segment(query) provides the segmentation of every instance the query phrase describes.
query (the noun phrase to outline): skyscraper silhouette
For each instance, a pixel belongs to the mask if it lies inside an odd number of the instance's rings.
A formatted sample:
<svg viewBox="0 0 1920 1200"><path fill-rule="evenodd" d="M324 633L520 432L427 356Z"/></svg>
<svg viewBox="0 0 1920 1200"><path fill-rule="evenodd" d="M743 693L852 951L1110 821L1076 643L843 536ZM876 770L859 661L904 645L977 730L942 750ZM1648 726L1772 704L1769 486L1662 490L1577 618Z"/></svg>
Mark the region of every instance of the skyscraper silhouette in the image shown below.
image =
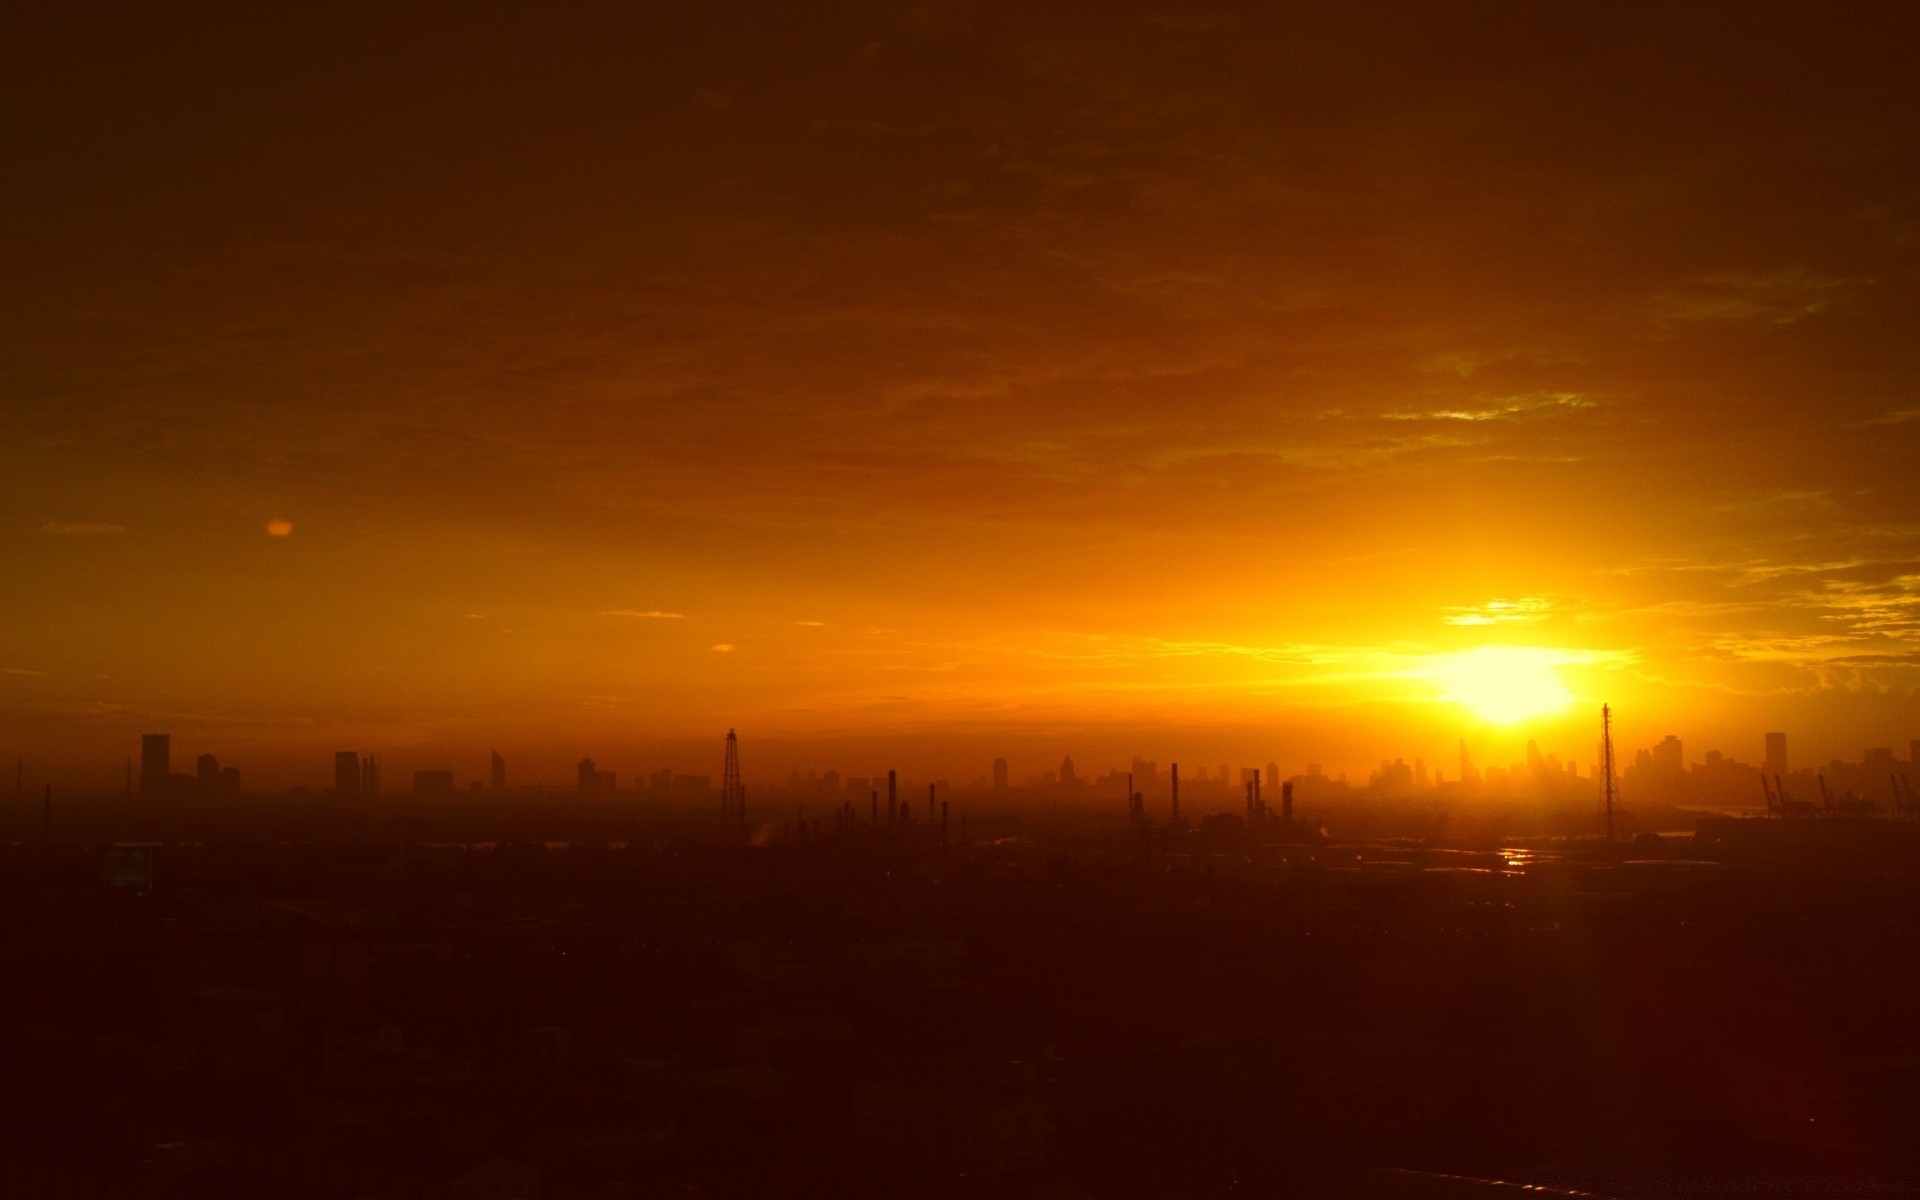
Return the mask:
<svg viewBox="0 0 1920 1200"><path fill-rule="evenodd" d="M158 794L166 791L170 778L170 734L142 734L141 754L140 789L143 794Z"/></svg>
<svg viewBox="0 0 1920 1200"><path fill-rule="evenodd" d="M492 751L490 759L491 777L491 790L498 791L504 790L506 783L506 770L505 759L496 751Z"/></svg>

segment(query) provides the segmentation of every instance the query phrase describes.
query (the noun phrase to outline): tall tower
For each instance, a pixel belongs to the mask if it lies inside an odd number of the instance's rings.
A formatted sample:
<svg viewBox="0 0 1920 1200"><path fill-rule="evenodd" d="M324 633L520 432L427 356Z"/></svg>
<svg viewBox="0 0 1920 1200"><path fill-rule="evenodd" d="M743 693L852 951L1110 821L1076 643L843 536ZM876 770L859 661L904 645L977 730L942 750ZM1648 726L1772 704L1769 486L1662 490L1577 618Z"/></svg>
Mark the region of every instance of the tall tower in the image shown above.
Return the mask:
<svg viewBox="0 0 1920 1200"><path fill-rule="evenodd" d="M1610 706L1603 704L1603 735L1601 745L1603 789L1607 836L1610 843L1615 840L1615 810L1617 802L1613 752L1610 729Z"/></svg>
<svg viewBox="0 0 1920 1200"><path fill-rule="evenodd" d="M140 792L151 795L162 793L169 787L171 773L170 760L170 734L142 734L141 744Z"/></svg>
<svg viewBox="0 0 1920 1200"><path fill-rule="evenodd" d="M1787 737L1785 732L1766 732L1765 737L1765 771L1770 774L1781 775L1788 772L1787 745Z"/></svg>
<svg viewBox="0 0 1920 1200"><path fill-rule="evenodd" d="M496 751L492 751L490 761L490 780L491 790L498 792L504 790L506 783L506 766L504 758Z"/></svg>
<svg viewBox="0 0 1920 1200"><path fill-rule="evenodd" d="M722 819L724 836L737 841L745 841L746 831L744 790L740 774L736 732L730 728L726 738L722 793Z"/></svg>

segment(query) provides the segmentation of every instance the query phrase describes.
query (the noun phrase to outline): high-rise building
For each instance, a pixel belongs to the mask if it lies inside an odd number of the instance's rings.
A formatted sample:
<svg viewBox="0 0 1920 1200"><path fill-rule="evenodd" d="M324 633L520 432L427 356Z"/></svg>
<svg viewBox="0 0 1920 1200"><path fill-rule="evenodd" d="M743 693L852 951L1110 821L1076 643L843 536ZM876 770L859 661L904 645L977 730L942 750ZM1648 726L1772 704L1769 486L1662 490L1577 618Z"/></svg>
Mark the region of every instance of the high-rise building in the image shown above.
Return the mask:
<svg viewBox="0 0 1920 1200"><path fill-rule="evenodd" d="M583 799L592 799L597 796L600 785L600 776L595 763L591 758L583 758L579 763L577 769L577 782L579 795Z"/></svg>
<svg viewBox="0 0 1920 1200"><path fill-rule="evenodd" d="M351 796L357 794L360 782L360 768L359 757L356 751L346 750L335 752L335 768L334 791L338 796Z"/></svg>
<svg viewBox="0 0 1920 1200"><path fill-rule="evenodd" d="M1157 786L1158 776L1158 763L1136 757L1132 760L1131 771L1134 781L1134 790L1143 792Z"/></svg>
<svg viewBox="0 0 1920 1200"><path fill-rule="evenodd" d="M210 753L203 753L196 761L196 782L203 792L211 792L217 788L221 772L217 757Z"/></svg>
<svg viewBox="0 0 1920 1200"><path fill-rule="evenodd" d="M1766 732L1765 737L1765 771L1771 775L1784 775L1789 771L1787 752L1787 741L1785 732Z"/></svg>
<svg viewBox="0 0 1920 1200"><path fill-rule="evenodd" d="M361 762L360 793L366 796L377 796L381 790L381 779L380 756L376 754L371 754L364 757Z"/></svg>
<svg viewBox="0 0 1920 1200"><path fill-rule="evenodd" d="M140 790L144 794L154 795L164 793L168 787L171 775L170 760L170 734L142 734L141 752Z"/></svg>
<svg viewBox="0 0 1920 1200"><path fill-rule="evenodd" d="M1005 757L993 759L992 773L993 787L994 791L1007 791L1009 786L1009 764Z"/></svg>
<svg viewBox="0 0 1920 1200"><path fill-rule="evenodd" d="M504 790L506 785L506 770L505 759L496 751L492 751L490 759L490 781L491 789L495 791Z"/></svg>
<svg viewBox="0 0 1920 1200"><path fill-rule="evenodd" d="M1670 775L1684 774L1685 766L1682 743L1676 736L1670 734L1654 747L1652 753L1652 766L1660 773Z"/></svg>
<svg viewBox="0 0 1920 1200"><path fill-rule="evenodd" d="M1073 761L1069 755L1063 759L1059 772L1059 783L1064 786L1074 786L1078 781Z"/></svg>

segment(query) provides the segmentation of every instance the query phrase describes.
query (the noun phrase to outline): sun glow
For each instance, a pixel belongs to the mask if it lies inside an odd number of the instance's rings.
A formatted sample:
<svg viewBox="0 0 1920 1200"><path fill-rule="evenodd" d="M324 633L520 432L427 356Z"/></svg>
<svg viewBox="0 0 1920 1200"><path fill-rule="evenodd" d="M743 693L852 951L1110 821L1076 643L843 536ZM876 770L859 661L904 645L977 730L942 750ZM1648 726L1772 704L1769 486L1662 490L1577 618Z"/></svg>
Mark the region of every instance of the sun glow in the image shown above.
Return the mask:
<svg viewBox="0 0 1920 1200"><path fill-rule="evenodd" d="M1496 724L1509 724L1556 712L1574 699L1554 669L1563 657L1546 649L1499 646L1487 646L1442 656L1423 674L1441 686L1440 698L1463 706L1482 719Z"/></svg>

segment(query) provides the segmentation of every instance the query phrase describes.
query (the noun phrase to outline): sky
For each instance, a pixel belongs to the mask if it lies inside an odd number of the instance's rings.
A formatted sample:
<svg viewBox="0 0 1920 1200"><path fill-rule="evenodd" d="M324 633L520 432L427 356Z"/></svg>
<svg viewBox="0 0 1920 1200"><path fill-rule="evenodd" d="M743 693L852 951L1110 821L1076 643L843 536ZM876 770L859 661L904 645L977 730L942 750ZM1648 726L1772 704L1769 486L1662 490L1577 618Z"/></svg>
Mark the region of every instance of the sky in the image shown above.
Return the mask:
<svg viewBox="0 0 1920 1200"><path fill-rule="evenodd" d="M741 728L748 773L900 765L970 779L1011 751L1016 778L1077 750L1093 767L1131 755L1363 770L1384 756L1517 758L1526 740L1587 764L1607 701L1629 749L1667 735L1757 761L1762 730L1785 729L1803 762L1920 738L1920 77L1908 61L1915 18L1901 4L1168 4L172 6L171 11L82 4L8 6L0 39L0 747L87 779L116 777L139 732L173 731L177 756L209 749L271 784L322 781L336 747L480 778L489 746L562 780L583 752L635 772L672 752L716 773L721 732ZM1514 713L1473 698L1512 687L1546 696Z"/></svg>

